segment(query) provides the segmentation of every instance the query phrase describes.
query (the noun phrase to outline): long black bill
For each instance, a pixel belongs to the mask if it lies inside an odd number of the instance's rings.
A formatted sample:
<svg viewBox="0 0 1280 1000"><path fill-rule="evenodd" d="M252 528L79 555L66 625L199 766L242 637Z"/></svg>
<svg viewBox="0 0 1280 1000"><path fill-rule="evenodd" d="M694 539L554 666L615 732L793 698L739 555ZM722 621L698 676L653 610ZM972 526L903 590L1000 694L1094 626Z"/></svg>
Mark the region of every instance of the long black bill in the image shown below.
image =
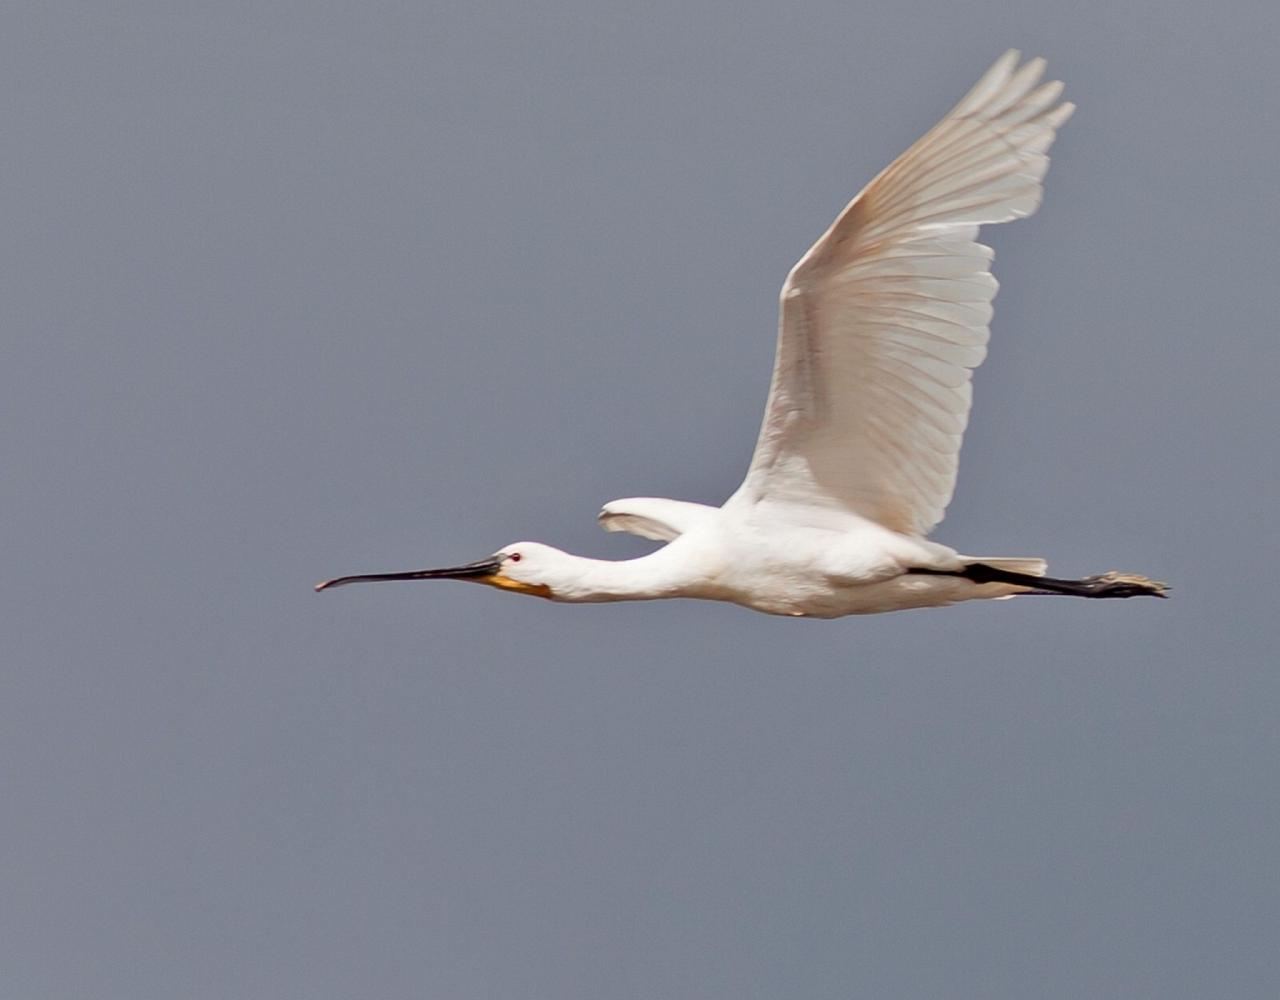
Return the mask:
<svg viewBox="0 0 1280 1000"><path fill-rule="evenodd" d="M351 583L434 579L475 579L490 576L499 571L502 561L494 556L483 560L462 566L449 568L392 573L347 576L333 579L317 584L314 589L318 592Z"/></svg>

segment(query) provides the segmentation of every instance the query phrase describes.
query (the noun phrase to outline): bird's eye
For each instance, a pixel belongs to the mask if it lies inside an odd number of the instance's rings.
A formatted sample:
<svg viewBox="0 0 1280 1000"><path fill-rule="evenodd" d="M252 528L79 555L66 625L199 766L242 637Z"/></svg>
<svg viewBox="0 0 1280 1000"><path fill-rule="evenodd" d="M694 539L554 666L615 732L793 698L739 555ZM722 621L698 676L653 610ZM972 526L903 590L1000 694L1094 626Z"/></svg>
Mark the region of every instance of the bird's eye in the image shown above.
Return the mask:
<svg viewBox="0 0 1280 1000"><path fill-rule="evenodd" d="M510 561L515 562L521 561L522 557L521 553L515 552L517 553L511 553L509 557Z"/></svg>

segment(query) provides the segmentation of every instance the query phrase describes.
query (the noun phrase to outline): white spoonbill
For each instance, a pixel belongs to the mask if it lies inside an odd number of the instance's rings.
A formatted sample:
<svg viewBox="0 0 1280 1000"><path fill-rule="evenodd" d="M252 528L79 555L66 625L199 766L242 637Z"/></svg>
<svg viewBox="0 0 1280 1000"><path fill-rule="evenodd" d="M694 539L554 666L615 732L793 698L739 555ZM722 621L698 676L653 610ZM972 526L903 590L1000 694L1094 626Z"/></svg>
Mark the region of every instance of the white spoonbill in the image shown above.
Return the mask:
<svg viewBox="0 0 1280 1000"><path fill-rule="evenodd" d="M631 498L606 503L599 516L602 527L668 543L645 557L621 561L585 559L536 542L516 542L477 562L452 568L341 577L318 585L318 590L361 581L459 579L565 602L596 602L684 597L729 601L771 614L831 618L1026 594L1062 594L1094 598L1165 597L1166 586L1138 575L1111 573L1074 580L1048 578L1041 558L967 557L925 537L940 521L953 494L957 462L971 401L971 370L984 359L997 282L988 270L993 251L975 241L979 226L1029 216L1040 203L1050 144L1075 107L1060 100L1061 82L1039 84L1045 63L1039 57L1019 66L1018 52L1006 52L950 113L859 193L788 275L782 289L776 360L764 420L745 481L720 508L669 499Z"/></svg>

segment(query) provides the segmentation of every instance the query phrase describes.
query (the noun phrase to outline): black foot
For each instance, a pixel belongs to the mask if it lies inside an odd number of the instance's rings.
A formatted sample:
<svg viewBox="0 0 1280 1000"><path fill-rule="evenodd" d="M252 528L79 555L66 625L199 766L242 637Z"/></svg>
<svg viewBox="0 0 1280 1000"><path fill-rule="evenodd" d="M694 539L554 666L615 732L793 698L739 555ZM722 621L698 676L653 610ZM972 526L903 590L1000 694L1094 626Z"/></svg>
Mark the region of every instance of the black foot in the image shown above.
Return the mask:
<svg viewBox="0 0 1280 1000"><path fill-rule="evenodd" d="M1107 573L1085 578L1079 582L1087 592L1087 596L1099 598L1127 598L1141 596L1168 597L1168 585L1139 575L1118 573L1115 570Z"/></svg>

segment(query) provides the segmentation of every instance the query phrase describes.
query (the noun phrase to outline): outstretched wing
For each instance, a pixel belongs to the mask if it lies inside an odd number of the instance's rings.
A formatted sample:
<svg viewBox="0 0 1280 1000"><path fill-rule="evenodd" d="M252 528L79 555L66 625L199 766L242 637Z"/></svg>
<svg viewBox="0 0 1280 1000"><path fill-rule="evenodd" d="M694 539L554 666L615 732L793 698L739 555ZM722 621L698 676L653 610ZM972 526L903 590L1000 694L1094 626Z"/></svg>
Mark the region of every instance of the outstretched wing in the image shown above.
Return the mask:
<svg viewBox="0 0 1280 1000"><path fill-rule="evenodd" d="M941 520L953 493L960 447L971 403L970 371L984 359L996 282L989 270L992 251L975 242L979 224L1002 222L1032 214L1040 202L1049 146L1075 106L1060 102L1061 82L1037 85L1045 65L1038 57L1017 68L1019 54L1010 50L993 65L971 92L938 124L859 193L789 274L781 293L780 331L770 396L751 466L737 497L847 509L900 532L922 536Z"/></svg>

